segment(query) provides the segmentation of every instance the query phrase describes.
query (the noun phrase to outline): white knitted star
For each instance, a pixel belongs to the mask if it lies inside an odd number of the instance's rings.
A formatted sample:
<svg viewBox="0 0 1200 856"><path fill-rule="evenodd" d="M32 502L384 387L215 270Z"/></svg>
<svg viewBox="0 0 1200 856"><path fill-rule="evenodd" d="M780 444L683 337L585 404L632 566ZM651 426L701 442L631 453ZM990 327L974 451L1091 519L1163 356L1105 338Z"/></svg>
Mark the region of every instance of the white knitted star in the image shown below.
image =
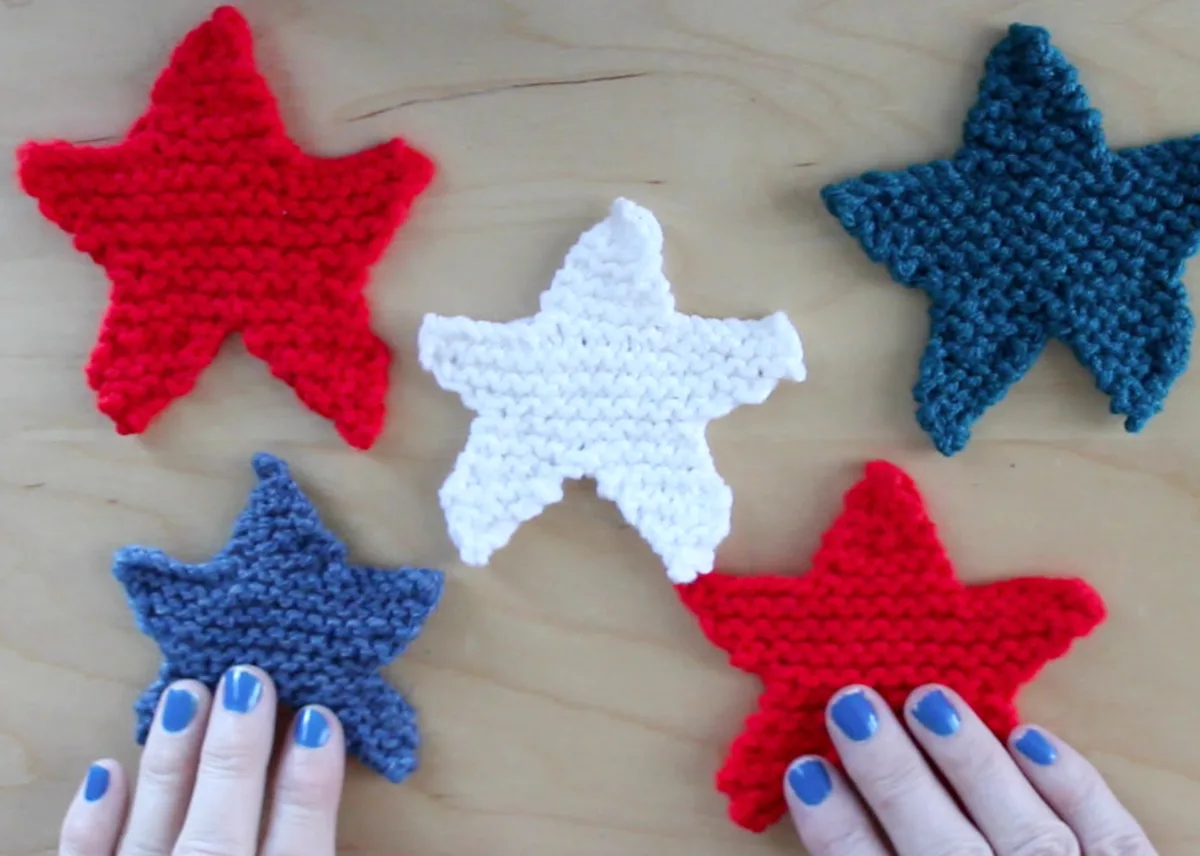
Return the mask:
<svg viewBox="0 0 1200 856"><path fill-rule="evenodd" d="M420 364L476 414L465 447L439 493L450 536L467 564L480 565L508 542L519 525L563 497L562 480L594 476L599 495L612 501L662 559L673 582L688 582L713 568L716 548L730 530L732 492L716 471L705 437L706 424L745 403L762 403L781 379L804 380L805 370L800 336L782 312L757 321L701 318L677 313L663 267L663 233L651 211L619 198L606 219L583 234L541 298L538 314L505 324L427 314L419 331Z"/></svg>

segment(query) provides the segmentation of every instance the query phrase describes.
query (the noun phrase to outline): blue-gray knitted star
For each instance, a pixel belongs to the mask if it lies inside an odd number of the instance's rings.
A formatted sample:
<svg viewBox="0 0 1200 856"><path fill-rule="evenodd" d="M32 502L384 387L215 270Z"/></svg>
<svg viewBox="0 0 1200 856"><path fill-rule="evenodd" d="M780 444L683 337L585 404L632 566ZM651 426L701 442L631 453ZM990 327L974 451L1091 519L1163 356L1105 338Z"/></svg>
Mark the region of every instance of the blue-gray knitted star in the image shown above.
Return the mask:
<svg viewBox="0 0 1200 856"><path fill-rule="evenodd" d="M296 708L309 704L324 704L338 716L344 727L349 752L393 782L400 782L416 769L419 738L415 710L378 674L381 668L408 648L439 600L444 579L440 571L411 568L383 570L347 564L346 548L322 524L313 506L293 481L283 460L261 453L252 461L259 480L226 546L212 561L198 565L183 564L154 549L125 547L114 558L114 574L124 586L140 629L156 641L165 657L157 678L135 705L138 743L145 740L160 693L172 681L192 677L213 688L224 671L235 664L255 664L273 676L281 702Z"/></svg>
<svg viewBox="0 0 1200 856"><path fill-rule="evenodd" d="M1126 415L1126 429L1136 433L1160 409L1174 379L1186 368L1193 325L1180 275L1200 239L1200 137L1114 151L1106 146L1098 113L1090 108L1076 71L1039 28L1014 24L989 55L976 103L965 121L963 146L953 157L893 172L874 172L822 189L825 204L874 261L884 263L896 281L925 290L930 299L930 334L914 392L918 421L940 451L950 456L967 445L970 425L1026 372L1051 337L1061 339L1094 375L1099 389L1111 398L1111 412Z"/></svg>

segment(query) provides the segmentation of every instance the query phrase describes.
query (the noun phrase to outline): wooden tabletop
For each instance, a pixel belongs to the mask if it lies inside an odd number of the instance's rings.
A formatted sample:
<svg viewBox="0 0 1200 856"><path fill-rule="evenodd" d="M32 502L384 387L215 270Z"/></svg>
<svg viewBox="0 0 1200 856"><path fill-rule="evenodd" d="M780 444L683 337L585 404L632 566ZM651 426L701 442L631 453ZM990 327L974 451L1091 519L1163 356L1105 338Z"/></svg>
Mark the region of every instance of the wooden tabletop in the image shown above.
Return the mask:
<svg viewBox="0 0 1200 856"><path fill-rule="evenodd" d="M484 570L461 565L447 536L436 493L464 442L471 414L416 364L415 333L425 312L503 321L531 314L567 248L622 195L653 209L665 227L667 267L681 311L717 317L787 313L804 338L810 378L712 424L708 433L718 468L734 490L733 531L719 551L727 569L802 569L867 459L887 457L916 477L962 578L973 582L1031 573L1084 575L1108 600L1110 620L1020 695L1022 710L1087 752L1167 855L1200 852L1197 647L1200 643L1200 374L1184 375L1159 416L1139 435L1127 435L1086 372L1057 343L978 425L972 444L952 460L937 454L914 420L911 390L927 327L925 296L895 285L820 206L819 187L869 168L897 167L953 152L988 49L1012 20L1044 25L1079 69L1114 146L1200 131L1200 6L1135 0L1086 3L886 0L375 2L364 0L245 0L263 66L294 138L312 153L346 153L399 134L436 157L441 172L375 270L368 294L377 331L396 351L385 434L368 453L354 451L232 338L196 387L138 437L121 437L96 409L82 371L106 302L107 279L10 181L0 186L0 819L4 856L52 853L61 813L90 759L107 754L135 764L130 705L154 674L159 652L135 627L108 563L115 547L139 542L197 562L220 549L253 481L248 460L259 449L282 455L359 562L441 566L450 578L443 603L412 650L386 672L419 706L425 738L421 771L400 787L355 767L346 791L341 838L345 853L418 856L637 856L799 853L786 823L758 837L732 826L711 780L760 687L756 679L731 669L679 604L654 554L588 482L569 486L565 500L524 526ZM174 44L212 10L208 0L0 0L0 146L6 154L27 138L116 139L139 113Z"/></svg>

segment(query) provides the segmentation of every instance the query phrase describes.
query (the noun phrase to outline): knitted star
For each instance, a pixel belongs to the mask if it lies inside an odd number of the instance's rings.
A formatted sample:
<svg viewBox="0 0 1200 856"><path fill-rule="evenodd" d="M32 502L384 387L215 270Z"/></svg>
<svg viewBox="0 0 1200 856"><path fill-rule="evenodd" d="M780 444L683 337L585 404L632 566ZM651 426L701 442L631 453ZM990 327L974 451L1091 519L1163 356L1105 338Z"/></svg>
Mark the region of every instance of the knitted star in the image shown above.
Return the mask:
<svg viewBox="0 0 1200 856"><path fill-rule="evenodd" d="M731 665L762 677L764 687L757 708L733 743L716 783L729 798L731 819L748 830L761 831L780 817L786 808L780 782L789 762L801 754L835 755L825 726L824 707L836 691L852 683L872 685L897 711L910 691L925 683L944 683L959 692L997 735L1004 737L1018 722L1013 699L1019 687L1031 680L1046 662L1065 654L1074 638L1086 635L1105 617L1104 603L1088 584L1078 579L1023 578L967 587L958 581L913 483L899 468L879 461L867 466L865 478L846 495L844 508L803 576L735 576L717 571L676 589L682 601L699 619L702 630L711 641L728 652Z"/></svg>
<svg viewBox="0 0 1200 856"><path fill-rule="evenodd" d="M419 334L420 363L476 413L465 448L439 494L451 536L465 562L480 565L507 543L519 525L563 497L562 480L594 476L599 495L615 502L624 516L662 558L671 579L685 582L711 570L717 546L729 532L732 492L716 471L704 434L706 423L745 403L762 403L782 377L802 381L805 375L800 337L782 312L754 321L703 318L677 313L663 267L663 233L651 211L619 198L606 219L583 234L542 296L538 314L508 323L491 323L460 317L426 316Z"/></svg>
<svg viewBox="0 0 1200 856"><path fill-rule="evenodd" d="M26 144L19 152L20 180L44 215L74 237L75 246L104 268L112 283L109 308L86 371L100 410L114 421L119 434L139 433L174 399L188 393L230 332L241 332L247 350L267 363L273 374L291 386L304 404L333 423L351 446L369 448L383 426L389 357L387 346L372 332L363 291L368 271L433 175L433 162L398 139L349 156L325 159L306 155L287 137L273 95L255 65L250 27L237 11L225 6L183 40L153 88L149 108L119 145L100 147L59 142Z"/></svg>
<svg viewBox="0 0 1200 856"><path fill-rule="evenodd" d="M914 392L918 421L940 451L951 456L967 444L971 424L1025 373L1051 338L1061 339L1095 378L1115 414L1124 414L1127 431L1138 432L1161 408L1174 379L1186 368L1193 325L1180 275L1200 239L1200 136L1114 151L1105 142L1099 114L1091 108L1075 71L1041 28L1014 25L989 56L977 99L965 122L963 147L952 157L894 172L871 172L821 191L827 206L873 261L883 263L897 282L924 290L931 301L929 339Z"/></svg>
<svg viewBox="0 0 1200 856"><path fill-rule="evenodd" d="M348 564L346 549L322 524L313 506L293 481L283 460L259 453L252 463L259 480L225 547L210 563L185 565L154 549L125 547L114 558L114 574L123 585L140 629L158 643L164 658L158 676L135 705L138 743L145 741L160 694L171 681L190 677L213 687L224 671L236 664L255 664L273 676L281 702L296 709L307 704L324 704L338 716L344 727L348 751L393 782L400 782L416 769L419 736L415 711L379 674L380 669L402 653L415 638L439 600L444 579L439 571L413 568L382 570Z"/></svg>

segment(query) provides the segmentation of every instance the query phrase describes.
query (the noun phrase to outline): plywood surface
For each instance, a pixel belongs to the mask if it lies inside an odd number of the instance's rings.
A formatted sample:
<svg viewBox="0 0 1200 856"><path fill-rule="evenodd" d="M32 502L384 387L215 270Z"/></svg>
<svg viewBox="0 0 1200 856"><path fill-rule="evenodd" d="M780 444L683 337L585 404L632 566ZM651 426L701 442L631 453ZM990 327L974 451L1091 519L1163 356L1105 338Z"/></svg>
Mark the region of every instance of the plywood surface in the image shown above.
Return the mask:
<svg viewBox="0 0 1200 856"><path fill-rule="evenodd" d="M733 531L719 554L729 569L802 567L866 459L886 457L909 469L921 485L962 576L974 581L1032 572L1083 574L1108 598L1112 619L1021 695L1026 715L1055 728L1092 757L1168 855L1200 851L1197 647L1200 643L1200 374L1187 374L1144 434L1129 437L1064 347L1053 346L1005 401L983 417L968 451L949 461L935 453L913 420L910 391L926 327L924 296L894 285L821 209L817 189L833 179L950 153L988 48L1011 20L1045 25L1080 69L1114 146L1200 131L1200 7L1183 1L1013 2L890 0L375 2L368 0L246 0L264 68L295 138L314 153L344 153L399 133L437 157L442 172L376 270L369 292L378 330L397 352L385 434L369 453L354 452L232 339L199 384L140 437L119 437L95 408L81 371L106 300L107 280L8 180L0 184L0 840L5 856L51 853L61 812L89 759L107 753L135 763L129 706L155 670L156 648L136 631L108 567L112 549L129 542L156 545L186 560L203 560L221 546L251 484L248 457L261 448L283 455L360 562L440 565L451 578L443 605L411 652L387 672L420 706L426 739L422 771L400 788L355 768L343 805L343 851L368 856L513 856L527 853L640 856L798 853L792 832L782 826L758 838L731 826L710 780L759 689L755 679L731 670L678 604L655 557L588 484L576 485L483 570L460 566L445 534L436 494L466 436L470 414L416 365L415 332L426 311L505 321L531 313L567 247L622 194L654 209L666 229L668 267L680 310L719 317L787 312L805 339L811 378L713 424L708 432L719 469L735 491ZM3 0L0 4L0 148L6 157L25 138L97 139L119 135L139 111L172 46L212 8L200 0Z"/></svg>

